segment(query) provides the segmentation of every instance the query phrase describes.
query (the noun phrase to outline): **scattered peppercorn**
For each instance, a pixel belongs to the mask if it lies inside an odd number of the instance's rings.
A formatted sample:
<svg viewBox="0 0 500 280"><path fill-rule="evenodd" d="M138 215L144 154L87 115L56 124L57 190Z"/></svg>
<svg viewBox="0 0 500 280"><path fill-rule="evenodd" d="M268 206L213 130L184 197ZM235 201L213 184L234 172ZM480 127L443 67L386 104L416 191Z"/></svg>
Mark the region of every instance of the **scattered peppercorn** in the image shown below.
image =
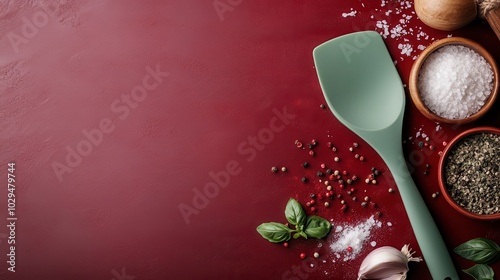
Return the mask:
<svg viewBox="0 0 500 280"><path fill-rule="evenodd" d="M389 193L393 193L395 191L391 188L389 188L388 191Z"/></svg>
<svg viewBox="0 0 500 280"><path fill-rule="evenodd" d="M321 109L325 109L326 106L324 104L320 104L320 107Z"/></svg>
<svg viewBox="0 0 500 280"><path fill-rule="evenodd" d="M305 259L306 255L305 253L300 253L300 257L301 259Z"/></svg>
<svg viewBox="0 0 500 280"><path fill-rule="evenodd" d="M330 175L334 173L333 172L331 169L327 169L326 172L326 174Z"/></svg>
<svg viewBox="0 0 500 280"><path fill-rule="evenodd" d="M316 175L319 177L324 177L324 173L320 171L317 171Z"/></svg>
<svg viewBox="0 0 500 280"><path fill-rule="evenodd" d="M295 144L297 148L302 148L303 147L303 143L298 140L297 141L296 139Z"/></svg>
<svg viewBox="0 0 500 280"><path fill-rule="evenodd" d="M320 256L318 252L316 252L312 255L316 258L320 258L318 257Z"/></svg>
<svg viewBox="0 0 500 280"><path fill-rule="evenodd" d="M308 181L309 180L305 177L301 177L303 178L301 179L303 183L307 183Z"/></svg>
<svg viewBox="0 0 500 280"><path fill-rule="evenodd" d="M288 248L289 247L289 243L288 242L284 242L283 245L284 247Z"/></svg>
<svg viewBox="0 0 500 280"><path fill-rule="evenodd" d="M361 206L365 208L367 206L367 202L363 202L362 201Z"/></svg>
<svg viewBox="0 0 500 280"><path fill-rule="evenodd" d="M272 172L274 173L278 172L278 168L275 166L274 165L271 169Z"/></svg>
<svg viewBox="0 0 500 280"><path fill-rule="evenodd" d="M310 150L309 153L310 156L314 156L315 155L314 151Z"/></svg>
<svg viewBox="0 0 500 280"><path fill-rule="evenodd" d="M286 172L287 170L287 168L286 167L282 167L281 170L282 172Z"/></svg>
<svg viewBox="0 0 500 280"><path fill-rule="evenodd" d="M301 165L305 168L307 168L309 165L309 163L307 162L305 162Z"/></svg>
<svg viewBox="0 0 500 280"><path fill-rule="evenodd" d="M329 202L325 202L324 205L325 207L329 207L330 206Z"/></svg>

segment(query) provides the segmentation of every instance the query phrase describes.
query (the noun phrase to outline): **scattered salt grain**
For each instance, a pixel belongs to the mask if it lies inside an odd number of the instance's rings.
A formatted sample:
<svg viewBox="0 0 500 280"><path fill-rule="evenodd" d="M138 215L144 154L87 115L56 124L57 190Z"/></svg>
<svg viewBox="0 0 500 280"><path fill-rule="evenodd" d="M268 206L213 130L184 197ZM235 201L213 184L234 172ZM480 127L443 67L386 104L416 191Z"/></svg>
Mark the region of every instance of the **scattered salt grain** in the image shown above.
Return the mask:
<svg viewBox="0 0 500 280"><path fill-rule="evenodd" d="M374 219L373 215L365 221L360 223L353 226L349 225L345 225L341 230L337 231L340 227L338 225L335 233L334 240L336 241L329 245L335 255L339 260L342 256L342 260L345 261L355 259L358 254L362 251L364 243L368 240L370 236L373 229L377 227L381 227L382 224Z"/></svg>
<svg viewBox="0 0 500 280"><path fill-rule="evenodd" d="M391 227L392 225L392 223L391 222L387 222L387 226Z"/></svg>
<svg viewBox="0 0 500 280"><path fill-rule="evenodd" d="M424 102L429 109L440 116L449 119L462 119L470 116L480 110L486 100L492 91L493 83L493 72L488 62L480 55L473 50L467 47L456 45L447 45L439 49L427 57L420 71L418 82L418 87Z"/></svg>
<svg viewBox="0 0 500 280"><path fill-rule="evenodd" d="M375 241L371 241L370 244L372 247L375 247L377 243Z"/></svg>
<svg viewBox="0 0 500 280"><path fill-rule="evenodd" d="M342 17L346 18L347 17L354 17L357 13L357 11L351 9L351 12L347 13L342 13Z"/></svg>

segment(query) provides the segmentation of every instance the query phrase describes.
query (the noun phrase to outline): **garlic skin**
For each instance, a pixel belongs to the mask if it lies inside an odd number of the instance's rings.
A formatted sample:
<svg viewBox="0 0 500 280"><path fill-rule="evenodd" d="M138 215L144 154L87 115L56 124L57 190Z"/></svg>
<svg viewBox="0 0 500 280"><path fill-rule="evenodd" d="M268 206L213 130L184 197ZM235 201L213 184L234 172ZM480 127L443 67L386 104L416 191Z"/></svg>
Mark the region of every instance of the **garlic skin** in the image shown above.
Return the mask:
<svg viewBox="0 0 500 280"><path fill-rule="evenodd" d="M407 264L411 261L419 262L423 259L419 257L412 257L413 253L409 247L409 245L404 245L401 251L393 247L387 246L379 247L368 254L363 261L358 272L358 280L365 279L394 280L404 280L409 269Z"/></svg>

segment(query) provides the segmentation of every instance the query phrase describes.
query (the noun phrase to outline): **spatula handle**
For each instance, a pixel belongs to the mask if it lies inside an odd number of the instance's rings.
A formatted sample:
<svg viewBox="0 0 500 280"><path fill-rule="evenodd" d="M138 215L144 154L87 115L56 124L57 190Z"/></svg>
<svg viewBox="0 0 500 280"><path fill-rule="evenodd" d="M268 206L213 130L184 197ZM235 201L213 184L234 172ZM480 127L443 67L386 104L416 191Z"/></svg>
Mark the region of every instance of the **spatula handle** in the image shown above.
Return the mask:
<svg viewBox="0 0 500 280"><path fill-rule="evenodd" d="M414 232L425 261L434 280L439 280L450 279L457 280L459 279L446 246L431 215L422 198L409 172L403 157L385 160L394 178L397 185L408 216Z"/></svg>

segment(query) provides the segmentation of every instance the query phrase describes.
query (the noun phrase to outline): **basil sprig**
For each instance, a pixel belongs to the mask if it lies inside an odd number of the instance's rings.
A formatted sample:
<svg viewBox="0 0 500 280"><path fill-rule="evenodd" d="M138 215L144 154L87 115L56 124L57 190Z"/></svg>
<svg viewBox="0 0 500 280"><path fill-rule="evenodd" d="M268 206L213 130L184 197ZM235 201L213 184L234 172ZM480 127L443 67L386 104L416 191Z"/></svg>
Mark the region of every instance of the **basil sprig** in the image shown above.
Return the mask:
<svg viewBox="0 0 500 280"><path fill-rule="evenodd" d="M493 280L494 272L492 268L488 264L492 263L500 258L500 246L492 240L485 238L475 238L464 243L458 246L454 249L455 253L463 257L476 263L476 265L468 269L462 270L477 280Z"/></svg>
<svg viewBox="0 0 500 280"><path fill-rule="evenodd" d="M331 223L324 219L318 216L307 216L307 215L299 202L292 198L290 198L285 209L285 216L288 222L296 228L294 230L283 224L275 222L263 223L257 227L257 231L261 234L261 236L271 242L276 243L287 241L293 236L294 240L300 237L306 238L311 237L320 239L326 236L329 232L331 228Z"/></svg>
<svg viewBox="0 0 500 280"><path fill-rule="evenodd" d="M500 255L500 247L493 241L489 239L483 238L477 238L466 242L458 246L454 249L455 253L461 256L478 264L489 264L495 261Z"/></svg>

